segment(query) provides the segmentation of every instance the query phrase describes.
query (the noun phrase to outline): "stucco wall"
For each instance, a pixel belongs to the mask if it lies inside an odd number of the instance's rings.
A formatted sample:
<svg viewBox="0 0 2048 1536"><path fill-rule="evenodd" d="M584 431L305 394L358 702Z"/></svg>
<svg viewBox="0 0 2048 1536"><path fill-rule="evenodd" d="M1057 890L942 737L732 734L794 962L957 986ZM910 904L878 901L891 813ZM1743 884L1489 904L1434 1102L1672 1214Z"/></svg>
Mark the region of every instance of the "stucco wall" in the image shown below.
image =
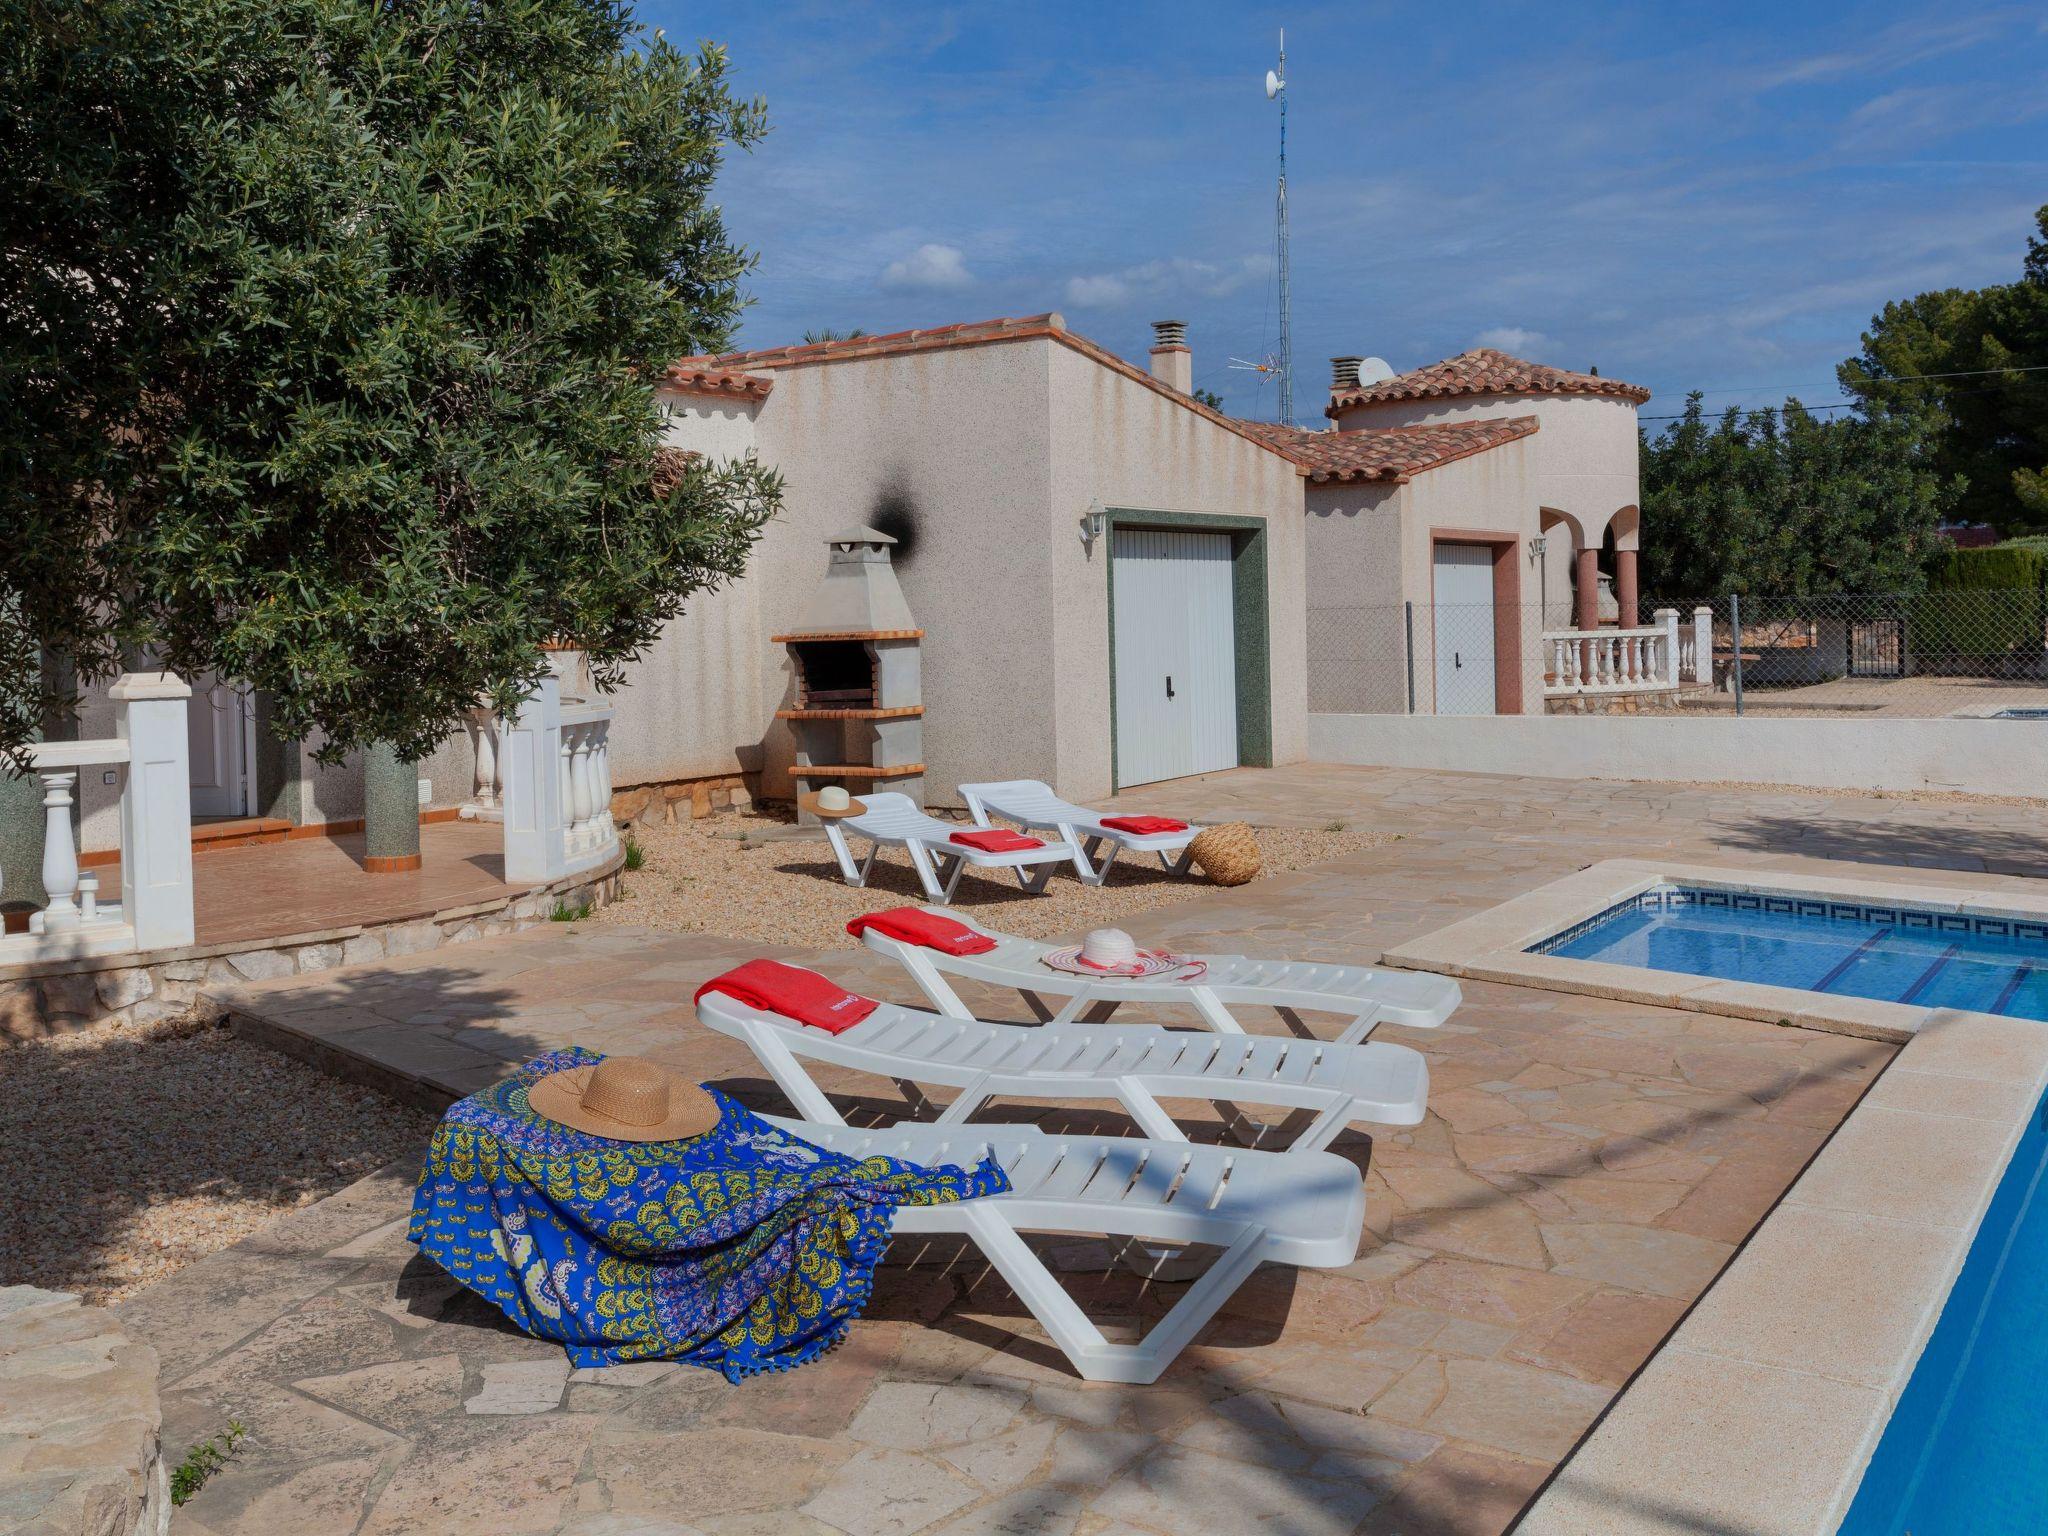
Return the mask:
<svg viewBox="0 0 2048 1536"><path fill-rule="evenodd" d="M1511 621L1520 641L1522 708L1540 709L1541 665L1537 618L1538 568L1526 545L1539 529L1532 449L1540 434L1419 473L1404 485L1310 485L1307 494L1308 585L1315 702L1363 711L1406 711L1407 678L1402 603L1414 603L1414 673L1417 712L1431 712L1434 692L1433 536L1442 532L1497 533L1513 541L1517 608ZM1492 624L1491 614L1458 612L1450 622L1474 628ZM1506 648L1496 645L1496 665L1510 665Z"/></svg>
<svg viewBox="0 0 2048 1536"><path fill-rule="evenodd" d="M1101 543L1090 553L1079 539L1079 520L1098 499L1105 507L1265 519L1271 692L1269 724L1274 762L1300 761L1306 750L1305 534L1302 525L1302 483L1293 463L1148 387L1063 346L1047 342L1052 442L1050 500L1043 513L1049 537L1051 608L1040 617L1040 630L1048 629L1058 700L1055 780L1071 799L1100 798L1112 792L1112 668L1109 641L1108 549Z"/></svg>
<svg viewBox="0 0 2048 1536"><path fill-rule="evenodd" d="M1377 766L1455 770L1579 780L1601 778L1665 781L1734 781L1832 789L1941 790L2036 797L2048 791L2032 729L2022 722L1969 719L1846 719L1741 717L1547 716L1476 718L1318 714L1310 719L1310 748L1314 760Z"/></svg>
<svg viewBox="0 0 2048 1536"><path fill-rule="evenodd" d="M926 797L951 804L957 783L985 777L1057 777L1051 734L1054 660L1047 636L1052 580L1046 550L1048 341L1026 340L779 369L756 423L761 456L785 478L784 511L760 541L747 584L759 613L752 739L764 740L768 795L787 795L793 748L788 731L771 718L788 700L791 683L786 652L767 638L798 622L826 569L828 535L877 521L908 537L893 559L906 600L923 630Z"/></svg>
<svg viewBox="0 0 2048 1536"><path fill-rule="evenodd" d="M1573 395L1514 395L1389 402L1348 409L1338 423L1340 431L1535 415L1539 431L1524 442L1529 454L1530 489L1539 504L1568 514L1578 521L1588 542L1597 547L1610 519L1621 509L1640 505L1639 446L1636 406L1612 397ZM1560 597L1555 570L1549 597Z"/></svg>
<svg viewBox="0 0 2048 1536"><path fill-rule="evenodd" d="M1407 707L1404 564L1407 519L1402 508L1410 486L1381 483L1308 485L1305 495L1306 631L1310 710L1334 712L1405 712Z"/></svg>

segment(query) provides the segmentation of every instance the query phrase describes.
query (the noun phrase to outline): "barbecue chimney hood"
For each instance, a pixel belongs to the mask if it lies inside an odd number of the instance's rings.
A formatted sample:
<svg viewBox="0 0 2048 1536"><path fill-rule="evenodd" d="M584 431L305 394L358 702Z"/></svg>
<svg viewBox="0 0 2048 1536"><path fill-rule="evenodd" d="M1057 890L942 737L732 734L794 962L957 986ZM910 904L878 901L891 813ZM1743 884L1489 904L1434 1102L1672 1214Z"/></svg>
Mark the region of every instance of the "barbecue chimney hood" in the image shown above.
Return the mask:
<svg viewBox="0 0 2048 1536"><path fill-rule="evenodd" d="M896 542L892 537L872 528L861 527L830 536L826 541L830 550L825 578L815 592L791 635L843 635L867 637L912 630L916 627L892 566L890 551Z"/></svg>
<svg viewBox="0 0 2048 1536"><path fill-rule="evenodd" d="M890 552L896 540L878 530L862 527L829 536L826 574L793 628L772 638L788 648L794 686L792 707L777 711L777 718L791 723L795 741L794 778L807 790L840 783L857 796L864 790L885 787L922 799L921 629L916 626L893 569ZM803 811L800 821L815 820Z"/></svg>

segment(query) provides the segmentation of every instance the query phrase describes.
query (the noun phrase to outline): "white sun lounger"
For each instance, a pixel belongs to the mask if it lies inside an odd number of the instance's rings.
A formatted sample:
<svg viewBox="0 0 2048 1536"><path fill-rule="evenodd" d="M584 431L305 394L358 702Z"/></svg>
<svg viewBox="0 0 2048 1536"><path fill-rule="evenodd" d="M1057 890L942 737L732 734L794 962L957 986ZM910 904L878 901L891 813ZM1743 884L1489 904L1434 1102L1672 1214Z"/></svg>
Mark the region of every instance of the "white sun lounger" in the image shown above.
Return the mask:
<svg viewBox="0 0 2048 1536"><path fill-rule="evenodd" d="M856 1158L881 1154L923 1164L973 1166L988 1152L1004 1167L1014 1187L1003 1195L941 1205L900 1207L892 1215L896 1234L958 1235L974 1242L1085 1379L1136 1384L1153 1383L1261 1262L1337 1268L1355 1258L1364 1215L1364 1185L1357 1166L1333 1153L1265 1153L1133 1138L1048 1135L1033 1127L900 1126L875 1131L768 1117L790 1135ZM1139 1343L1119 1344L1108 1341L1019 1234L1024 1231L1098 1235L1139 1244L1206 1244L1223 1251Z"/></svg>
<svg viewBox="0 0 2048 1536"><path fill-rule="evenodd" d="M901 792L878 792L862 796L866 809L862 815L825 820L825 831L847 883L864 887L876 857L883 845L903 845L927 896L934 901L950 900L965 870L971 866L981 870L1012 869L1027 892L1041 892L1056 866L1072 858L1073 849L1065 843L1047 843L1045 847L1005 852L987 852L951 842L951 834L975 828L929 815ZM846 838L849 832L868 839L871 844L865 859L856 863ZM953 862L941 881L948 859Z"/></svg>
<svg viewBox="0 0 2048 1536"><path fill-rule="evenodd" d="M1292 1142L1290 1152L1319 1151L1353 1121L1409 1126L1424 1119L1429 1073L1421 1053L1393 1044L1340 1045L1271 1036L1217 1037L1161 1027L1066 1023L1033 1027L948 1017L884 1002L858 1024L835 1035L719 993L707 993L696 1006L705 1026L744 1041L806 1119L831 1124L843 1119L799 1058L831 1063L906 1083L944 1085L959 1091L934 1123L963 1124L990 1098L1007 1095L1064 1100L1115 1100L1148 1135L1163 1142L1187 1139L1159 1100L1187 1099L1312 1111L1315 1116ZM1233 1129L1248 1142L1260 1127L1233 1116Z"/></svg>
<svg viewBox="0 0 2048 1536"><path fill-rule="evenodd" d="M870 928L861 935L864 944L901 964L936 1010L958 1020L974 1017L945 978L949 974L1012 988L1036 1003L1040 993L1068 999L1057 1011L1045 1010L1049 1024L1064 1024L1086 1015L1091 1023L1106 1019L1125 1001L1161 1002L1191 1008L1217 1033L1239 1035L1245 1032L1228 1010L1232 1004L1343 1014L1350 1020L1336 1039L1344 1045L1363 1041L1381 1022L1419 1029L1440 1026L1463 1001L1457 981L1441 976L1377 968L1223 955L1195 956L1206 962L1206 971L1189 982L1085 976L1052 969L1041 958L1057 946L995 930L958 911L930 906L924 910L958 921L997 941L995 950L959 957L895 939Z"/></svg>
<svg viewBox="0 0 2048 1536"><path fill-rule="evenodd" d="M1119 852L1155 853L1168 872L1185 874L1189 861L1189 846L1202 829L1191 824L1185 831L1145 835L1105 826L1103 817L1114 814L1090 810L1060 798L1042 781L1017 780L960 785L960 791L977 823L989 825L990 812L1029 828L1055 830L1070 845L1078 877L1090 884L1102 884ZM1109 846L1098 867L1092 862L1105 843Z"/></svg>

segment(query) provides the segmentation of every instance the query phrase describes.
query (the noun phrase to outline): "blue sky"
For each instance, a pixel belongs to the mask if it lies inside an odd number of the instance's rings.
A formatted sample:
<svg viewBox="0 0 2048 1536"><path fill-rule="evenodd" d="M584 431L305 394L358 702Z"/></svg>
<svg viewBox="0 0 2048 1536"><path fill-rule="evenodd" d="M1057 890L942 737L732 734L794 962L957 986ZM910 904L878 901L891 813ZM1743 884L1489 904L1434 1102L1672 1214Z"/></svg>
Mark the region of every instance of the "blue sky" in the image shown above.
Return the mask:
<svg viewBox="0 0 2048 1536"><path fill-rule="evenodd" d="M2014 279L2036 207L2048 201L2048 12L2036 6L1760 5L1267 5L1214 3L685 5L643 0L641 17L681 40L708 34L729 45L740 89L765 96L774 128L761 148L732 158L719 191L736 237L761 255L741 344L769 346L825 325L881 331L1058 308L1073 328L1141 361L1156 317L1188 320L1197 378L1240 414L1271 417L1272 388L1228 360L1263 356L1274 344L1273 188L1278 114L1259 87L1282 24L1287 28L1297 418L1315 418L1332 353L1363 351L1409 368L1481 343L1642 383L1658 392L1646 415L1679 410L1688 387L1709 389L1708 405L1837 399L1832 372L1882 302L1929 288Z"/></svg>

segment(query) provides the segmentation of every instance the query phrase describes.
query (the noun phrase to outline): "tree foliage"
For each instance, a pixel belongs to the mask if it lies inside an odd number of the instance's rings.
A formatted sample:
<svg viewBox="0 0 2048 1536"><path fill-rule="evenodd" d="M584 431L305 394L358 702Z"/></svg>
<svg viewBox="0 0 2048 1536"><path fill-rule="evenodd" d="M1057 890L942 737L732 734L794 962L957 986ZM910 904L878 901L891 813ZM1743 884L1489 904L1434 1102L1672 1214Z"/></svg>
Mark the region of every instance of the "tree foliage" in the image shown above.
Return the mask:
<svg viewBox="0 0 2048 1536"><path fill-rule="evenodd" d="M1935 529L1956 489L1927 465L1928 449L1913 422L1893 417L1821 419L1790 399L1781 411L1730 409L1710 420L1694 392L1683 415L1643 447L1642 586L1661 597L1706 597L1731 592L1795 595L1834 592L1911 592L1922 586L1924 562L1939 544Z"/></svg>
<svg viewBox="0 0 2048 1536"><path fill-rule="evenodd" d="M2007 531L2048 529L2048 204L2036 213L2036 227L2019 281L1974 290L1945 289L1887 305L1862 338L1863 352L1840 367L1839 380L1871 416L1907 419L1928 432L1934 446L1932 464L1940 474L1964 481L1955 512L1961 520L1992 523Z"/></svg>
<svg viewBox="0 0 2048 1536"><path fill-rule="evenodd" d="M269 691L280 732L319 736L328 756L376 738L422 754L481 701L506 709L541 672L544 640L581 643L605 687L691 595L739 573L780 488L754 463L658 465L657 378L671 360L729 346L748 264L708 197L725 146L751 144L765 128L761 104L736 99L715 45L689 55L637 30L618 0L23 0L0 23L0 361L0 752L18 748L46 706L21 658L49 646L94 680L144 652L185 675L208 669Z"/></svg>

